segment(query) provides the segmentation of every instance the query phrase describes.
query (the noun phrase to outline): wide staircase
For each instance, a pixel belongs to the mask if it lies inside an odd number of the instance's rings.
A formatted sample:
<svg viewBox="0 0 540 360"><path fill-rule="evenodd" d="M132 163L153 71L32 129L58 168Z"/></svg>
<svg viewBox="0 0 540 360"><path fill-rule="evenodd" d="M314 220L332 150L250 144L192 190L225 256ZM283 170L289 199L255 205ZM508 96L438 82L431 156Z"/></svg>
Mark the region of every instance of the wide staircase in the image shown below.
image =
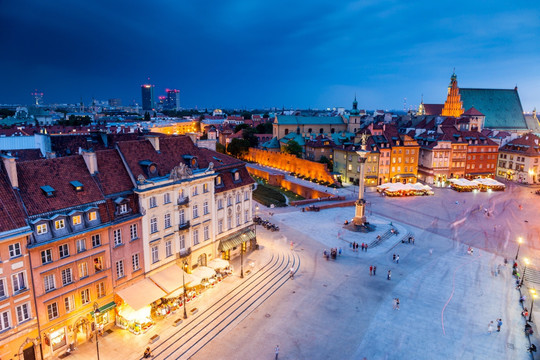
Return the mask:
<svg viewBox="0 0 540 360"><path fill-rule="evenodd" d="M387 230L386 232L381 235L378 235L375 239L375 240L368 244L368 248L372 248L377 246L387 239L388 239L393 236L397 236L395 235L400 233L398 231L396 228L392 227L392 228Z"/></svg>

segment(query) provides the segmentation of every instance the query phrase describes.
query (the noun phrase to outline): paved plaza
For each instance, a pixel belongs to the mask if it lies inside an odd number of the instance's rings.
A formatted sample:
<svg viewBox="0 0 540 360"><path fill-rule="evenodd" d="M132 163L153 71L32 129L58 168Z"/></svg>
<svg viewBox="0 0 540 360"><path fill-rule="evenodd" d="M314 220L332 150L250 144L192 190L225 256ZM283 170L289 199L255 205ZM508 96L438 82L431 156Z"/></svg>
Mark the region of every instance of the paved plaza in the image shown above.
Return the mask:
<svg viewBox="0 0 540 360"><path fill-rule="evenodd" d="M367 194L369 221L376 226L376 231L366 234L349 232L343 228L343 222L352 218L354 209L350 207L303 213L300 208L290 207L272 210L261 207L259 215L279 225L282 231L271 233L257 226L260 250L248 255L257 265L249 276L253 276L271 257L291 253L300 261L294 280L287 280L266 299L214 337L207 345L185 358L196 359L273 359L276 345L280 347L279 359L532 359L526 350L530 343L523 330L525 322L521 314L520 296L511 273L511 263L517 251L516 238L521 235L527 242L520 249L520 258L527 256L537 262L536 247L532 241L539 234L534 220L538 215L535 204L540 198L525 187L511 186L505 193L457 193L448 189L435 189L435 195L428 197L386 198L374 193ZM138 359L151 336L158 332L162 339L155 343L157 359L177 359L175 351L161 351L160 342L173 334L179 336L178 344L183 340L180 329L171 327L173 319L167 319L145 335L134 336L118 328L100 342L102 359ZM233 276L200 299L197 305L201 312L239 283L248 280ZM392 226L399 232L366 252L352 252L349 242L369 243ZM85 344L70 357L74 359L95 359L94 344ZM342 248L343 253L335 260L326 260L321 253L333 247ZM502 318L503 324L500 332L488 333L488 323ZM415 237L415 245L400 241L409 232ZM338 190L343 195L355 196L352 187ZM393 310L393 298L400 298L400 310ZM377 266L376 276L370 276L369 266ZM197 321L197 315L192 315L186 322ZM399 264L393 261L393 254L399 255ZM474 249L472 256L467 252L469 245ZM387 280L387 270L391 270L391 280ZM240 268L236 258L235 269Z"/></svg>

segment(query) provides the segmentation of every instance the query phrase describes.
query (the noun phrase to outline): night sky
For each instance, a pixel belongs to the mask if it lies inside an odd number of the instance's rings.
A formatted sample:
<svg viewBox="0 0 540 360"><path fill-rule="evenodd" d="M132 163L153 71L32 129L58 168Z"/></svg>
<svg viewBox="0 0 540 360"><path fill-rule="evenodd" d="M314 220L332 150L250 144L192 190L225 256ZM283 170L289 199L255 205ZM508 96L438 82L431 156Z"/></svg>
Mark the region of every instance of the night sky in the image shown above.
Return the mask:
<svg viewBox="0 0 540 360"><path fill-rule="evenodd" d="M530 112L535 105L539 107L540 63L537 56L540 36L540 4L532 1L386 1L382 0L350 1L230 0L216 1L154 0L150 1L56 0L52 1L0 0L0 43L2 47L0 58L0 103L30 103L33 89L44 91L46 103L90 101L92 97L102 100L119 97L124 105L141 100L140 85L150 80L156 87L157 96L167 88L181 89L181 106L188 108L245 108L270 107L303 108L350 107L356 92L361 109L403 109L404 97L408 106L417 106L423 93L425 103L443 103L454 66L460 87L507 88L518 86L524 110Z"/></svg>

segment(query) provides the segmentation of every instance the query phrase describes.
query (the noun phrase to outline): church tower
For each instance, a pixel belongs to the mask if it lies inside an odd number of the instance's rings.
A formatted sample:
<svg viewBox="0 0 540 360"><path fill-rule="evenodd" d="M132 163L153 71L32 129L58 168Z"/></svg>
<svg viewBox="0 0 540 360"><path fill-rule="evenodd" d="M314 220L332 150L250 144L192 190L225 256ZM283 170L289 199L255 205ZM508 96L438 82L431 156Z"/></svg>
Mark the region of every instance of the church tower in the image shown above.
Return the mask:
<svg viewBox="0 0 540 360"><path fill-rule="evenodd" d="M355 133L359 131L360 129L361 122L361 118L360 113L358 109L358 103L355 94L355 96L350 113L347 129L348 132Z"/></svg>
<svg viewBox="0 0 540 360"><path fill-rule="evenodd" d="M417 116L421 116L425 115L425 107L423 101L423 96L422 94L421 102L418 108L418 110L416 114Z"/></svg>
<svg viewBox="0 0 540 360"><path fill-rule="evenodd" d="M446 116L457 117L461 116L464 112L458 85L457 84L457 77L454 71L451 77L451 81L449 85L448 90L447 98L441 113L442 116Z"/></svg>

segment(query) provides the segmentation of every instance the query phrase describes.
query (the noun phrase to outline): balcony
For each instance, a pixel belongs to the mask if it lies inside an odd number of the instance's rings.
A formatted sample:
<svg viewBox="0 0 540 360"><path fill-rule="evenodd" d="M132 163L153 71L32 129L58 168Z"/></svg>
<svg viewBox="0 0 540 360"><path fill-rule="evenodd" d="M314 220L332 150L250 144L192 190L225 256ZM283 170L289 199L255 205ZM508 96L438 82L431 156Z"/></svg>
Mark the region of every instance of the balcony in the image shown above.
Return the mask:
<svg viewBox="0 0 540 360"><path fill-rule="evenodd" d="M179 197L177 201L177 204L179 207L186 206L189 204L189 197Z"/></svg>
<svg viewBox="0 0 540 360"><path fill-rule="evenodd" d="M189 256L190 254L191 256L191 247L189 248L180 250L179 254L178 252L177 255L177 259L181 259Z"/></svg>
<svg viewBox="0 0 540 360"><path fill-rule="evenodd" d="M178 231L183 231L189 229L190 225L190 221L188 221L182 224L179 224L178 229Z"/></svg>

